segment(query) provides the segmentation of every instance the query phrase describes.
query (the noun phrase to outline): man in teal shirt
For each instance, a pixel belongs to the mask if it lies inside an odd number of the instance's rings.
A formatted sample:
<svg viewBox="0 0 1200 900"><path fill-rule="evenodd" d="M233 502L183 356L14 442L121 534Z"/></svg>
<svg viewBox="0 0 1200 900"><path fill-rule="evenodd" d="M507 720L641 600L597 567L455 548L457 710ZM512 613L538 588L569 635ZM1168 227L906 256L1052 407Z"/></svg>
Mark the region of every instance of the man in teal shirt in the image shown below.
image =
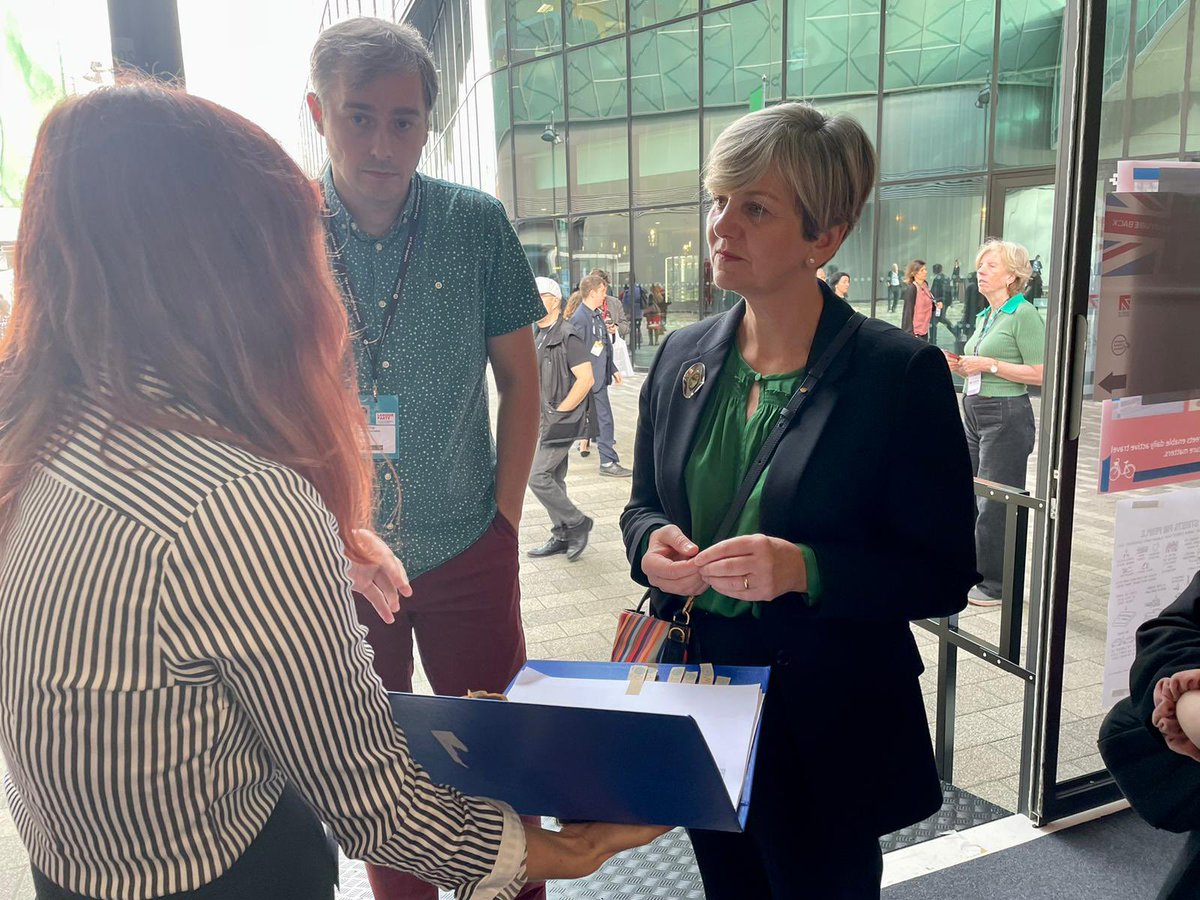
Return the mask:
<svg viewBox="0 0 1200 900"><path fill-rule="evenodd" d="M375 529L405 565L412 586L396 586L382 575L357 598L359 619L367 628L376 670L389 690L411 691L414 634L433 689L440 694L461 695L470 690L503 691L525 660L518 575L517 528L538 434L539 382L531 324L545 315L526 256L498 201L478 191L421 175L415 171L428 135L428 117L439 88L432 56L412 27L358 17L322 31L312 54L310 112L327 145L330 164L320 180L327 207L325 235L347 308L380 489ZM435 898L434 888L403 872L367 866L375 898ZM490 362L500 398L495 441L489 428L486 367ZM521 898L544 897L544 886L529 885Z"/></svg>

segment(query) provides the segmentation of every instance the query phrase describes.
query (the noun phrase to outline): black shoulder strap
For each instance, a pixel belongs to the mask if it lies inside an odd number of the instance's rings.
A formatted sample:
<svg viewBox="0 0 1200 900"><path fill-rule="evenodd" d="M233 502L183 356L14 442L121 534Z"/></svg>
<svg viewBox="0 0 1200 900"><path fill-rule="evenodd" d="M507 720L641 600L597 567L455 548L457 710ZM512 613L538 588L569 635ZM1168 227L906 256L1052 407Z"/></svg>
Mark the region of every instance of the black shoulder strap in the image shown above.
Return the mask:
<svg viewBox="0 0 1200 900"><path fill-rule="evenodd" d="M854 312L815 364L809 370L787 405L781 412L777 422L765 440L753 463L743 478L722 522L709 543L714 544L726 538L734 526L755 486L761 477L788 427L827 370L850 339L866 320L866 316L858 312Z"/></svg>

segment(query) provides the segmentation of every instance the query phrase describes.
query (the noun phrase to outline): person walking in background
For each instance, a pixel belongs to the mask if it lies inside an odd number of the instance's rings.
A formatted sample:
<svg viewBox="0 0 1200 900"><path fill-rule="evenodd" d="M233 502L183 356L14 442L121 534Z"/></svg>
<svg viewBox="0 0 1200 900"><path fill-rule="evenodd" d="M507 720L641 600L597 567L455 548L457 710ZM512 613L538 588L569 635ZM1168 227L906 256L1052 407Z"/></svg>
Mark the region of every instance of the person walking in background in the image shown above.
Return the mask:
<svg viewBox="0 0 1200 900"><path fill-rule="evenodd" d="M578 559L587 544L593 521L576 507L567 494L566 477L571 446L578 438L591 435L594 427L591 389L594 377L588 353L582 341L563 316L561 290L556 281L539 276L537 284L547 315L537 323L535 340L540 374L541 417L539 445L533 462L529 486L552 520L551 538L544 544L526 554L534 559L565 553L569 562Z"/></svg>
<svg viewBox="0 0 1200 900"><path fill-rule="evenodd" d="M928 272L926 264L923 260L913 259L907 267L904 278L905 282L901 329L923 340L928 340L929 329L935 310L935 302L926 281Z"/></svg>
<svg viewBox="0 0 1200 900"><path fill-rule="evenodd" d="M368 431L356 387L346 314L321 243L321 204L310 180L267 132L223 107L154 82L72 96L49 113L39 132L21 214L16 270L19 302L0 352L0 419L21 427L0 429L0 748L7 763L4 791L29 858L38 900L251 900L334 900L339 860L329 832L350 856L416 874L462 898L513 898L529 879L581 877L612 851L644 842L654 833L623 826L572 826L557 834L520 821L509 806L435 784L410 755L364 641L351 594L385 579L394 598L403 567L371 529L373 467L363 451Z"/></svg>
<svg viewBox="0 0 1200 900"><path fill-rule="evenodd" d="M947 355L951 370L964 378L963 421L975 477L1020 489L1025 487L1028 458L1035 444L1035 421L1027 387L1042 385L1045 348L1045 325L1039 313L1021 294L1032 272L1027 251L1021 244L993 239L984 243L976 255L977 288L987 304L979 313L975 330L968 342L969 355ZM982 581L969 592L969 602L979 606L996 606L1002 602L1005 519L1004 504L977 497L976 550Z"/></svg>
<svg viewBox="0 0 1200 900"><path fill-rule="evenodd" d="M898 264L893 262L890 270L885 277L887 282L888 292L888 309L889 313L893 313L901 297L902 289L902 279Z"/></svg>
<svg viewBox="0 0 1200 900"><path fill-rule="evenodd" d="M648 294L649 304L645 311L648 343L653 346L658 344L663 329L662 312L662 285L654 284Z"/></svg>
<svg viewBox="0 0 1200 900"><path fill-rule="evenodd" d="M592 389L598 432L596 439L600 457L599 474L614 477L628 477L632 474L630 470L622 466L614 445L615 425L608 390L610 384L620 384L622 380L614 365L611 335L616 332L614 324L603 316L602 310L606 296L607 286L601 274L593 273L585 277L580 283L579 292L583 299L570 324L582 340L590 356L594 377Z"/></svg>
<svg viewBox="0 0 1200 900"><path fill-rule="evenodd" d="M376 529L402 559L411 580L411 597L380 612L363 596L357 607L374 653L374 665L388 690L411 691L414 635L434 691L461 696L471 689L501 692L527 659L520 609L518 527L539 427L538 372L531 324L545 316L526 255L498 200L483 192L425 176L416 171L428 134L430 113L438 92L437 70L427 45L414 27L366 17L344 20L322 31L311 54L309 111L327 146L330 164L319 180L327 211L322 223L354 334L361 397L372 424L378 484ZM432 889L412 875L371 865L367 874L378 899L433 897ZM495 440L490 429L486 371L491 366L499 396ZM544 897L544 889L529 886L526 898Z"/></svg>
<svg viewBox="0 0 1200 900"><path fill-rule="evenodd" d="M1040 299L1043 293L1043 265L1039 254L1031 262L1031 275L1029 289L1026 293L1029 300L1034 301Z"/></svg>
<svg viewBox="0 0 1200 900"><path fill-rule="evenodd" d="M732 310L673 332L660 351L640 399L632 492L620 522L633 578L651 589L652 610L669 618L691 601L691 661L771 667L747 826L743 834L690 830L707 900L878 899L882 866L878 836L931 815L943 802L918 678L921 668L910 620L952 615L964 608L974 570L970 464L949 372L940 353L886 323L861 316L815 276L856 224L875 183L875 153L859 123L794 102L770 106L731 123L719 136L706 162L705 185L711 198L706 231L717 286L744 297ZM738 509L739 486L768 437L780 433L778 448ZM870 737L846 726L847 708L866 702ZM812 401L789 416L783 410L804 395ZM930 447L937 447L938 466L928 465ZM670 758L650 758L649 765L670 766Z"/></svg>
<svg viewBox="0 0 1200 900"><path fill-rule="evenodd" d="M599 276L604 281L605 293L600 308L601 316L605 321L610 336L619 336L627 340L629 336L629 324L630 318L626 311L624 299L615 296L608 272L597 267L588 274Z"/></svg>
<svg viewBox="0 0 1200 900"><path fill-rule="evenodd" d="M929 287L934 303L933 315L930 326L929 339L931 344L938 345L937 331L939 325L945 325L953 334L957 334L956 329L948 323L949 308L952 302L951 297L950 279L946 276L942 264L934 264L932 268L933 276L929 283Z"/></svg>
<svg viewBox="0 0 1200 900"><path fill-rule="evenodd" d="M849 273L845 271L838 271L832 278L830 285L834 293L839 299L844 301L848 299L851 283L851 277Z"/></svg>

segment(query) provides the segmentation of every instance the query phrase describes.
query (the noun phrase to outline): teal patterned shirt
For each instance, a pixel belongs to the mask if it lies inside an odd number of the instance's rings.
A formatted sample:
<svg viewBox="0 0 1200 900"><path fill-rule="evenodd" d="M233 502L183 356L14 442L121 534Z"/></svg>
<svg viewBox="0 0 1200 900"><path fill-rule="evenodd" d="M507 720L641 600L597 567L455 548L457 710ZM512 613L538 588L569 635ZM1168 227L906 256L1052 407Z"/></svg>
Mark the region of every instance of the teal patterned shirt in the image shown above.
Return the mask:
<svg viewBox="0 0 1200 900"><path fill-rule="evenodd" d="M488 418L487 339L528 327L545 314L526 255L498 200L471 188L419 175L423 191L416 243L394 321L379 354L378 393L399 397L398 460L377 463L378 501L375 527L403 562L412 579L461 554L483 534L495 515L495 445ZM379 333L399 272L413 215L413 191L393 228L382 237L360 232L338 196L329 167L321 179L328 209L327 227L340 252L361 318L370 338ZM355 340L360 390L370 392L370 359ZM358 327L351 311L350 327Z"/></svg>

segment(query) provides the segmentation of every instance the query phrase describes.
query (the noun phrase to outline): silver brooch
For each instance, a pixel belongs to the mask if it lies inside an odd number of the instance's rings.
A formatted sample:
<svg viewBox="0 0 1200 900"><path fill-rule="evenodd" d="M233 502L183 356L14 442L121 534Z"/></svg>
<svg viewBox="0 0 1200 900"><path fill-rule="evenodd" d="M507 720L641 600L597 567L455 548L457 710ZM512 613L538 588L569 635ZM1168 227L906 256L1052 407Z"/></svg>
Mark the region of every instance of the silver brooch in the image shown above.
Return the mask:
<svg viewBox="0 0 1200 900"><path fill-rule="evenodd" d="M696 363L691 366L685 371L682 381L682 391L685 398L692 399L705 383L705 366L701 363Z"/></svg>

